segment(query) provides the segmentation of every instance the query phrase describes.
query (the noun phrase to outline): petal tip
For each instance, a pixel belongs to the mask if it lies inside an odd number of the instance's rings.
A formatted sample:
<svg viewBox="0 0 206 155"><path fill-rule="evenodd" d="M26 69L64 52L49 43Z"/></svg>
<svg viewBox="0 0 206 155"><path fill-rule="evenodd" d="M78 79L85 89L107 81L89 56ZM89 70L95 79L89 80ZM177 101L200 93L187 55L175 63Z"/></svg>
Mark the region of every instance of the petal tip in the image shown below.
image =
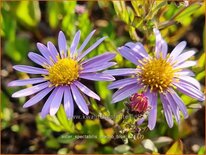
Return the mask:
<svg viewBox="0 0 206 155"><path fill-rule="evenodd" d="M153 28L153 32L156 34L160 33L158 29L157 28Z"/></svg>
<svg viewBox="0 0 206 155"><path fill-rule="evenodd" d="M65 35L63 31L59 31L58 38L60 39L61 38L65 38Z"/></svg>
<svg viewBox="0 0 206 155"><path fill-rule="evenodd" d="M150 125L148 125L149 130L153 130L155 128Z"/></svg>
<svg viewBox="0 0 206 155"><path fill-rule="evenodd" d="M113 104L117 102L115 99L112 99L111 103Z"/></svg>
<svg viewBox="0 0 206 155"><path fill-rule="evenodd" d="M50 115L53 116L55 115L57 111L56 110L51 108L49 112Z"/></svg>
<svg viewBox="0 0 206 155"><path fill-rule="evenodd" d="M19 95L15 93L13 94L12 95L13 98L18 98L19 96Z"/></svg>
<svg viewBox="0 0 206 155"><path fill-rule="evenodd" d="M99 102L101 100L99 96L98 98L96 98Z"/></svg>
<svg viewBox="0 0 206 155"><path fill-rule="evenodd" d="M25 105L24 103L23 108L28 108L29 107L26 103Z"/></svg>
<svg viewBox="0 0 206 155"><path fill-rule="evenodd" d="M36 46L37 44L37 48L38 48L43 45L41 44L43 43L38 42L37 42Z"/></svg>
<svg viewBox="0 0 206 155"><path fill-rule="evenodd" d="M86 115L89 115L89 111L84 111L85 116Z"/></svg>

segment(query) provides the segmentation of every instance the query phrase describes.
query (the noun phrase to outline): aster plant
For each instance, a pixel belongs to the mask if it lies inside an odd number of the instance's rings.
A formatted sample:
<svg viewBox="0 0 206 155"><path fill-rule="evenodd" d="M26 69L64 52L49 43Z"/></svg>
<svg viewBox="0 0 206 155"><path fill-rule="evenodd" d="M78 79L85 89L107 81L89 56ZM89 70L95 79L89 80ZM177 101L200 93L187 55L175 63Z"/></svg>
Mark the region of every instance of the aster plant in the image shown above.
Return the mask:
<svg viewBox="0 0 206 155"><path fill-rule="evenodd" d="M148 116L148 126L150 130L154 129L156 123L157 113L157 108L158 94L162 103L165 117L170 129L173 125L173 115L177 122L180 123L180 113L181 111L186 119L188 116L187 110L185 105L182 100L178 95L175 90L177 90L191 97L200 101L205 100L205 96L201 91L200 83L196 79L192 77L195 74L190 70L186 68L196 65L196 61L187 60L196 53L194 50L183 52L183 51L186 46L186 42L184 41L180 42L172 51L169 55L168 50L168 46L166 42L162 37L158 29L154 28L154 32L156 39L156 43L154 56L150 56L146 51L141 43L137 43L129 42L123 46L117 49L122 56L136 65L136 68L127 68L108 70L103 73L114 75L112 76L131 76L124 79L119 80L114 82L107 87L110 89L119 89L112 95L112 103L118 102L128 97L132 98L135 102L131 102L130 108L135 108L131 111L143 112L144 111L148 101L150 109ZM138 121L139 124L143 122L145 118L143 118ZM137 93L139 95L131 96ZM134 100L135 96L139 97Z"/></svg>
<svg viewBox="0 0 206 155"><path fill-rule="evenodd" d="M37 103L50 93L51 93L48 98L43 107L41 112L41 116L44 117L48 114L55 115L59 108L63 99L64 108L68 118L72 118L74 111L74 100L78 107L84 114L88 115L89 111L87 103L85 100L85 96L84 94L95 99L100 100L99 96L83 84L80 80L83 79L95 81L110 81L114 80L114 77L106 73L99 73L99 71L106 69L116 64L115 62L109 62L115 57L114 53L107 52L98 56L85 60L84 61L84 57L97 47L105 38L105 37L98 40L91 46L85 50L84 50L89 41L95 32L94 29L87 37L79 48L78 47L81 31L78 31L75 35L70 47L68 47L64 33L60 30L58 37L58 42L59 52L56 48L52 42L48 42L46 46L41 43L37 43L37 47L41 54L41 55L33 52L29 52L28 57L42 68L23 65L15 65L13 68L18 71L24 72L30 74L36 74L41 77L20 80L16 80L9 83L8 86L24 86L29 84L33 84L33 86L16 92L11 96L16 98L36 94L26 102L23 106L25 108L29 107Z"/></svg>

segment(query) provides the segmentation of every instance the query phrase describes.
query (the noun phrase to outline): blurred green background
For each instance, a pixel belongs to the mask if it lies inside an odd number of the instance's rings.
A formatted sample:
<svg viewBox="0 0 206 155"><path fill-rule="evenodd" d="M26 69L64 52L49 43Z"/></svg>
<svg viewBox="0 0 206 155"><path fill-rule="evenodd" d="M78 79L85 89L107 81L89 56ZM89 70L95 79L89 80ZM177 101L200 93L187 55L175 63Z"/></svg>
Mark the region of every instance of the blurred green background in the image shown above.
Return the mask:
<svg viewBox="0 0 206 155"><path fill-rule="evenodd" d="M24 64L36 66L26 57L29 51L37 52L36 43L41 42L45 44L48 41L52 41L56 46L58 33L61 30L65 33L69 44L70 44L76 31L81 29L81 43L91 30L96 29L97 31L88 46L95 42L99 38L103 36L109 36L100 46L87 56L90 57L109 51L117 53L115 61L119 64L113 68L124 67L134 67L131 63L122 58L116 51L118 47L129 41L141 41L150 54L154 52L154 37L152 29L155 26L159 28L163 36L168 43L170 52L182 39L188 42L187 47L196 49L198 53L192 58L198 61L198 65L192 68L196 75L196 79L200 81L204 91L205 65L205 7L203 1L187 2L182 1L174 2L149 0L139 1L105 1L103 0L99 1L20 1L3 1L1 7L1 67L1 153L56 153L60 154L77 153L117 153L121 154L140 153L151 153L155 154L159 153L176 154L188 153L205 154L204 140L205 134L205 108L203 104L184 95L181 96L188 108L190 116L187 120L182 120L180 125L176 124L172 129L169 128L162 114L162 107L159 102L157 124L153 131L149 131L146 127L146 123L137 128L138 132L139 138L135 139L126 137L120 138L113 138L118 132L113 124L109 123L112 120L93 118L95 119L83 119L67 120L63 107L61 107L56 116L47 116L44 120L38 115L44 101L28 109L23 109L22 106L29 97L17 99L11 98L11 94L20 89L19 87L11 88L7 88L7 83L13 80L19 79L28 78L27 74L14 71L11 67L16 64ZM100 115L105 116L120 115L124 112L125 107L123 102L111 104L111 96L113 92L107 89L108 82L87 82L89 87L100 95L101 102L90 99L90 116ZM95 137L85 138L84 135L94 135ZM76 110L75 115L81 115L80 111ZM118 124L118 119L113 121Z"/></svg>

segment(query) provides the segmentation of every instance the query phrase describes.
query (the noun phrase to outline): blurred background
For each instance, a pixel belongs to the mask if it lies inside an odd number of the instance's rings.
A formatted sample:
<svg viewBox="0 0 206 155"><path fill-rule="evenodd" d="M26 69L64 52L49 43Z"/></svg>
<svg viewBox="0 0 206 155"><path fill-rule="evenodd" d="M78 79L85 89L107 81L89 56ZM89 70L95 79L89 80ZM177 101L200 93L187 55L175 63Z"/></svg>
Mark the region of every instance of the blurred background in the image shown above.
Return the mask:
<svg viewBox="0 0 206 155"><path fill-rule="evenodd" d="M190 117L185 120L182 120L180 125L175 124L173 128L169 128L162 113L162 107L160 102L158 109L157 125L153 131L149 131L146 127L146 123L140 126L136 126L138 138L128 138L131 128L127 126L122 125L120 131L116 130L114 123L119 123L118 119L111 120L92 117L96 115L107 116L118 115L122 115L126 108L124 102L120 102L116 104L110 104L111 96L113 92L107 89L108 82L95 82L87 81L87 86L99 94L102 100L98 102L90 98L90 119L81 119L67 120L63 107L61 107L56 116L47 116L44 120L39 116L44 100L34 106L27 109L21 107L29 97L19 98L11 98L11 94L16 91L21 89L20 87L8 88L7 83L13 80L30 78L28 74L17 72L12 69L12 66L18 64L34 65L27 57L28 52L32 51L37 52L36 43L39 42L46 44L47 41L52 41L56 46L58 33L61 30L65 33L69 44L70 44L76 31L81 29L81 43L91 30L96 29L97 31L88 46L95 42L99 38L103 36L109 36L100 46L88 55L89 57L109 51L117 53L115 60L118 64L115 68L122 67L134 67L132 64L121 57L116 51L117 47L121 46L125 43L131 41L135 42L139 41L143 43L148 52L152 54L154 50L154 44L155 40L152 29L155 26L159 28L163 36L168 43L170 52L181 40L187 40L187 49L192 48L198 52L192 59L197 60L198 64L192 68L196 75L196 79L200 82L204 91L205 67L205 4L201 1L182 1L174 2L149 0L139 1L102 1L47 1L3 1L1 5L1 70L1 153L34 153L56 153L60 154L77 153L127 153L160 153L175 154L188 153L205 154L205 149L204 144L205 138L205 108L204 104L184 95L179 94L187 106ZM76 108L75 115L83 115ZM128 129L127 136L122 131ZM116 136L117 133L121 133L122 138ZM84 137L91 135L95 137Z"/></svg>

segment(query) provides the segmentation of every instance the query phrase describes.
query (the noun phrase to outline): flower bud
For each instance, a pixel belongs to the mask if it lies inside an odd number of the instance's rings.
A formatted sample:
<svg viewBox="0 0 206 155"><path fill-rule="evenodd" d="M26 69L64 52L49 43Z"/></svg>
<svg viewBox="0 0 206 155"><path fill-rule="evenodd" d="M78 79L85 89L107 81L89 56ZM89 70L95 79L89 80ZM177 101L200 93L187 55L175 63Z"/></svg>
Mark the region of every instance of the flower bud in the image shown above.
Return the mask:
<svg viewBox="0 0 206 155"><path fill-rule="evenodd" d="M136 93L130 97L130 104L129 104L131 111L141 113L143 113L147 111L149 106L148 99L144 94L140 94Z"/></svg>

